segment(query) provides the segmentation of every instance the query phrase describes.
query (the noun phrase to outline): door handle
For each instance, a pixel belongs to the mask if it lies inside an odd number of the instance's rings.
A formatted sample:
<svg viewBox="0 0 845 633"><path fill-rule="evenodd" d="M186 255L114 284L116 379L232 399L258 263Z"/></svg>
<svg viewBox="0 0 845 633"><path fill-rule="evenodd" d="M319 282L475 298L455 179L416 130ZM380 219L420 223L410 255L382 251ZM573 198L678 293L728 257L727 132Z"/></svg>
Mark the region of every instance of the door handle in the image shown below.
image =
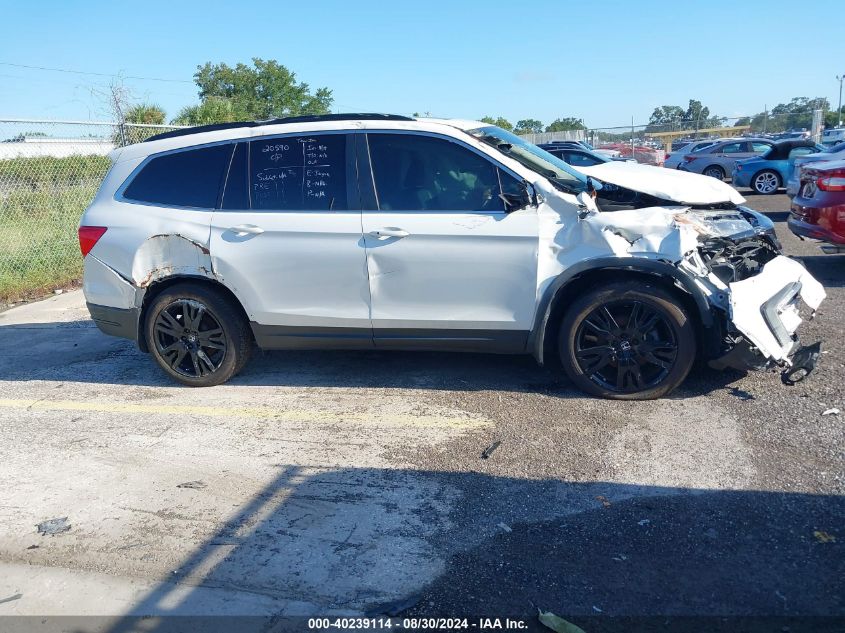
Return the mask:
<svg viewBox="0 0 845 633"><path fill-rule="evenodd" d="M230 228L229 230L239 234L255 234L255 235L263 233L265 230L258 226L250 224L242 224Z"/></svg>
<svg viewBox="0 0 845 633"><path fill-rule="evenodd" d="M381 229L368 232L370 236L378 238L389 237L394 237L401 238L406 237L410 235L410 233L404 230L398 228L392 227L386 227Z"/></svg>

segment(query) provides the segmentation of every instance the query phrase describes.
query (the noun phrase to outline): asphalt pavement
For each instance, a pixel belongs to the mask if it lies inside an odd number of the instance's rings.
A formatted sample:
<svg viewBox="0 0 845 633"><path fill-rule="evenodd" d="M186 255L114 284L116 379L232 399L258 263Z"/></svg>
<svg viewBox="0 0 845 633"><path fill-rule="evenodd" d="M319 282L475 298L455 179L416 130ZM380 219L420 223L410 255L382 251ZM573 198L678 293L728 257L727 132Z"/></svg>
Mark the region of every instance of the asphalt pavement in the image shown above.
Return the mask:
<svg viewBox="0 0 845 633"><path fill-rule="evenodd" d="M777 373L716 372L698 368L672 398L650 402L608 402L585 397L555 370L539 368L530 357L388 352L278 352L261 354L231 383L208 389L186 389L171 382L130 342L104 336L90 323L78 290L0 313L0 616L100 616L74 625L79 630L132 630L137 615L258 615L257 631L288 616L394 614L403 617L510 617L540 631L536 610L552 611L587 630L671 630L672 621L687 630L741 630L742 618L780 630L835 630L825 616L845 617L845 472L843 468L845 397L845 255L826 255L786 231L787 196L748 196L749 206L765 211L776 222L787 253L801 259L829 293L815 320L801 327L804 342L822 340L824 353L815 375L794 387L782 386ZM145 631L165 630L162 621L147 619Z"/></svg>

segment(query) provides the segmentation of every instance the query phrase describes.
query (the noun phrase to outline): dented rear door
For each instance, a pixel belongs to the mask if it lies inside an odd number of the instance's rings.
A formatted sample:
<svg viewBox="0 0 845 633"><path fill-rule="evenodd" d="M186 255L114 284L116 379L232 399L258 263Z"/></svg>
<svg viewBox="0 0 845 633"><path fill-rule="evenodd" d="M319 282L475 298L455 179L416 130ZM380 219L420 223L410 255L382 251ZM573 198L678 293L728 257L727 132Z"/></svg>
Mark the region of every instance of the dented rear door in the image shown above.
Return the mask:
<svg viewBox="0 0 845 633"><path fill-rule="evenodd" d="M266 347L294 347L323 338L332 339L343 328L343 336L357 335L361 342L372 345L365 253L361 240L361 213L348 134L334 132L261 137L240 144L232 159L221 207L212 217L210 248L215 274L240 298L251 321L260 325L256 333L269 337L260 343Z"/></svg>

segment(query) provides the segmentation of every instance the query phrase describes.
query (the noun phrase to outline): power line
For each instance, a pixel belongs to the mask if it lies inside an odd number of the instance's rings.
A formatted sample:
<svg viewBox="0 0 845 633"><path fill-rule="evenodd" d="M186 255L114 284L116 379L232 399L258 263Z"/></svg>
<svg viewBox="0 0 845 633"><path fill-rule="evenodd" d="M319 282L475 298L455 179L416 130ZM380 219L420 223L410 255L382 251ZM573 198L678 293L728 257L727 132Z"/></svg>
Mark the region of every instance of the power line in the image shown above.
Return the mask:
<svg viewBox="0 0 845 633"><path fill-rule="evenodd" d="M195 82L188 80L148 77L110 74L105 73L89 72L67 69L45 67L4 62L0 62L0 65L21 68L46 71L59 72L74 74L114 78L115 77L138 80L166 82L173 83L188 83L192 84Z"/></svg>

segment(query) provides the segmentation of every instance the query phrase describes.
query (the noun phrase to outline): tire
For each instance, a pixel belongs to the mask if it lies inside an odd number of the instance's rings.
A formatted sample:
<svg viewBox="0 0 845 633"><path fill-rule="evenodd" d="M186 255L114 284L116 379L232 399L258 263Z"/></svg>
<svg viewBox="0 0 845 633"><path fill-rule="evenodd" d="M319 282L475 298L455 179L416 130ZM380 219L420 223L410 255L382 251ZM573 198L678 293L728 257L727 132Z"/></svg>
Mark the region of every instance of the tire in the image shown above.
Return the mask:
<svg viewBox="0 0 845 633"><path fill-rule="evenodd" d="M720 180L724 180L726 175L724 169L717 165L711 165L704 169L702 173L704 175L712 177Z"/></svg>
<svg viewBox="0 0 845 633"><path fill-rule="evenodd" d="M774 195L782 185L780 174L772 170L763 170L754 175L751 181L751 187L754 192L763 195Z"/></svg>
<svg viewBox="0 0 845 633"><path fill-rule="evenodd" d="M695 326L678 300L668 291L647 282L627 281L599 286L576 299L562 318L558 339L559 355L565 372L576 386L587 393L604 398L620 400L643 400L659 398L668 394L681 384L690 371L696 356ZM606 309L612 318L607 319Z"/></svg>
<svg viewBox="0 0 845 633"><path fill-rule="evenodd" d="M169 287L156 297L147 310L144 326L150 352L161 369L172 378L188 386L199 387L213 386L224 383L241 370L249 359L253 346L252 334L248 323L236 305L222 292L212 287L196 283L186 282Z"/></svg>

